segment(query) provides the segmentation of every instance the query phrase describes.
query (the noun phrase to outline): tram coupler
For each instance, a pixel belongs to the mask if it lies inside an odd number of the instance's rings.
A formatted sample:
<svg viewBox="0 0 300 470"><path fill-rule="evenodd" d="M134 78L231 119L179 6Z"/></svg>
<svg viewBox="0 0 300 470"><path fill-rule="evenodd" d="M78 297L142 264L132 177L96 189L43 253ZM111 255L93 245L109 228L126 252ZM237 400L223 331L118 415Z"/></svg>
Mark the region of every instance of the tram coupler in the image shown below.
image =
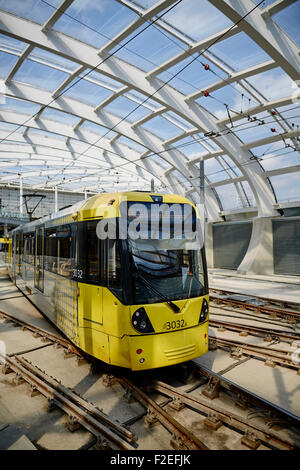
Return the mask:
<svg viewBox="0 0 300 470"><path fill-rule="evenodd" d="M201 392L201 393L208 398L211 399L217 398L219 396L220 380L215 377L210 377L207 387Z"/></svg>

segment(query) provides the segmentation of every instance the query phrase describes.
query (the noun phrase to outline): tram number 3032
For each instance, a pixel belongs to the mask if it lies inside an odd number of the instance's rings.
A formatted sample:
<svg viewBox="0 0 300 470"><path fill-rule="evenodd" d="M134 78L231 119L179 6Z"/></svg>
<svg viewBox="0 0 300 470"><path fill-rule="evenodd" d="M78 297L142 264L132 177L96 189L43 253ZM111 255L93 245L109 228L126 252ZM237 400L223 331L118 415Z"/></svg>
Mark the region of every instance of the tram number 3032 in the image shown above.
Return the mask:
<svg viewBox="0 0 300 470"><path fill-rule="evenodd" d="M178 320L170 322L166 322L164 325L163 329L168 330L176 329L185 327L187 324L184 319L180 319L182 320Z"/></svg>

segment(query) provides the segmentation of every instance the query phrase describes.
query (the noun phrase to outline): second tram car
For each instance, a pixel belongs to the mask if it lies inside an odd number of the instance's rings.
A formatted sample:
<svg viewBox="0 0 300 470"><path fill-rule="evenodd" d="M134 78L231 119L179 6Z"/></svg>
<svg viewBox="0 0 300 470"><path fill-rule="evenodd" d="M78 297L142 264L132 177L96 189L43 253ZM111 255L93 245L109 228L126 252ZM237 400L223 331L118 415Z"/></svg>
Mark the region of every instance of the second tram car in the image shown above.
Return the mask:
<svg viewBox="0 0 300 470"><path fill-rule="evenodd" d="M163 239L159 236L154 239L143 240L129 236L125 239L100 239L97 235L97 224L101 221L119 221L122 204L140 203L149 211L154 203L159 202L167 207L175 203L183 209L188 205L192 208L193 224L197 216L197 209L186 198L176 195L141 192L128 192L97 195L52 215L21 226L11 231L9 273L17 286L66 337L83 351L109 364L137 370L142 370L172 365L190 360L206 353L208 349L208 317L209 305L207 273L204 248L196 249L184 238L178 242L175 238Z"/></svg>

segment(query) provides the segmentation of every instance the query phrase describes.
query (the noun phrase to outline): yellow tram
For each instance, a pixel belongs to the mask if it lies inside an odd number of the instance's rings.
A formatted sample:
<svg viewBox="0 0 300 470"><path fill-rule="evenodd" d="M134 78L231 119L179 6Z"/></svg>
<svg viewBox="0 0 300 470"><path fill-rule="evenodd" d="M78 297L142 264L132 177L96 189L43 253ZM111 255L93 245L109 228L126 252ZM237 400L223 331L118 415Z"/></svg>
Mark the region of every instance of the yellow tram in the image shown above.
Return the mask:
<svg viewBox="0 0 300 470"><path fill-rule="evenodd" d="M97 231L98 224L116 222L118 234L122 207L126 208L127 213L134 203L146 208L146 212L152 210L154 204L162 204L167 208L174 204L184 209L190 206L193 222L199 221L196 208L186 198L176 195L133 192L99 194L49 216L14 229L11 234L9 273L19 289L80 349L106 363L136 370L142 370L172 365L192 359L208 352L208 314L209 306L207 273L204 248L194 249L194 245L183 238L179 242L171 237L162 240L159 232L153 239L141 240L127 233L127 237L101 238Z"/></svg>

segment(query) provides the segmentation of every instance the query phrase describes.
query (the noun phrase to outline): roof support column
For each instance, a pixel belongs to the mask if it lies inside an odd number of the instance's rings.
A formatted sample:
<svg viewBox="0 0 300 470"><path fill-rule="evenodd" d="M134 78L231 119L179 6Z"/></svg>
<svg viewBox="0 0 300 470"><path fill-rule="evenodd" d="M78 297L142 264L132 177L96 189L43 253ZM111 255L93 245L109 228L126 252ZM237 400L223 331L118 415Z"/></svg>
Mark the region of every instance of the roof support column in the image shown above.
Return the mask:
<svg viewBox="0 0 300 470"><path fill-rule="evenodd" d="M57 186L55 186L55 212L59 211L58 210L58 193Z"/></svg>
<svg viewBox="0 0 300 470"><path fill-rule="evenodd" d="M19 179L20 187L20 194L19 209L21 214L23 214L23 182L21 174Z"/></svg>

